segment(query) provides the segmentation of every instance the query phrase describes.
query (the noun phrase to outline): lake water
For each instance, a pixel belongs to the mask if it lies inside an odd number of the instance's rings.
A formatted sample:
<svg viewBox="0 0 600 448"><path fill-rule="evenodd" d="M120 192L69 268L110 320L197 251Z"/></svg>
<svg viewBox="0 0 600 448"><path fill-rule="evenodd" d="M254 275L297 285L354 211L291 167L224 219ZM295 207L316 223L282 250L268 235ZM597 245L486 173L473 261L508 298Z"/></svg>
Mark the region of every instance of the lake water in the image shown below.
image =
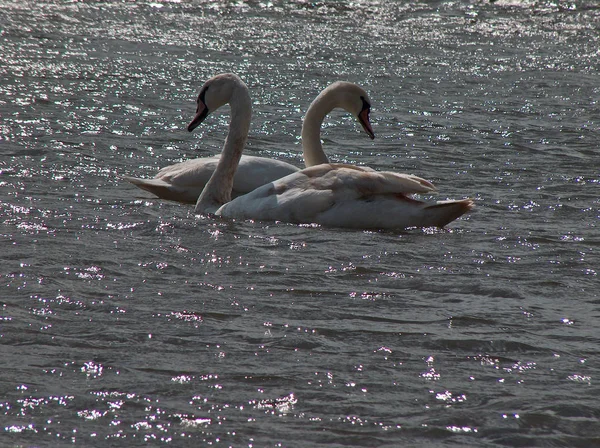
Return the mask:
<svg viewBox="0 0 600 448"><path fill-rule="evenodd" d="M600 444L599 232L600 8L594 0L402 1L68 1L0 0L0 439L3 446L399 446L591 446ZM363 232L276 223L230 221L194 215L192 206L162 201L119 179L122 174L151 178L162 165L219 153L227 131L228 109L212 115L193 135L184 129L194 113L196 93L207 78L224 71L235 71L250 87L255 109L247 153L302 164L299 132L305 109L323 87L342 78L365 87L373 102L372 121L376 139L371 141L352 117L336 111L324 122L323 143L331 160L415 174L436 183L440 199L473 197L477 208L442 230L412 229L402 232Z"/></svg>

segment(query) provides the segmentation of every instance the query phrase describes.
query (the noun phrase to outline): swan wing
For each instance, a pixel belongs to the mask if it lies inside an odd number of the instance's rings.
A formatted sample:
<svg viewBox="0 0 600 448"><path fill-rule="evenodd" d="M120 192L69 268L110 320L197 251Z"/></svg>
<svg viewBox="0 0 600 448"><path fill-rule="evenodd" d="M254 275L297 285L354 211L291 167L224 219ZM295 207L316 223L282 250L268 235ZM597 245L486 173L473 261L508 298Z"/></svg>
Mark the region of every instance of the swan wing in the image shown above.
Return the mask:
<svg viewBox="0 0 600 448"><path fill-rule="evenodd" d="M269 159L264 157L248 156L243 155L234 176L232 196L236 196L248 193L264 185L298 171L298 168L286 162L275 159Z"/></svg>
<svg viewBox="0 0 600 448"><path fill-rule="evenodd" d="M216 167L219 160L219 156L191 159L162 168L155 176L156 179L160 179L177 187L186 188L199 187L201 190L210 178Z"/></svg>
<svg viewBox="0 0 600 448"><path fill-rule="evenodd" d="M413 175L383 171L377 171L364 167L342 164L329 164L308 168L302 171L309 179L310 185L318 189L330 189L339 191L345 195L349 194L355 197L363 197L369 195L387 194L391 193L406 194L427 193L436 191L435 185L426 180Z"/></svg>

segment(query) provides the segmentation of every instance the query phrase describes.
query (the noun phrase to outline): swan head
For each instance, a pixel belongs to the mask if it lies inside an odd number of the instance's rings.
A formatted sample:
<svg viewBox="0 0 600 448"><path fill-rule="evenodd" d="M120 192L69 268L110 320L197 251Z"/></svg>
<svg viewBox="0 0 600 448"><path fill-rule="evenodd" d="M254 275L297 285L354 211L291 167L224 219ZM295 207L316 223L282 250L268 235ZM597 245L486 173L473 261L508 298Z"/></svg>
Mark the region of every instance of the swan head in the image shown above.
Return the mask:
<svg viewBox="0 0 600 448"><path fill-rule="evenodd" d="M240 88L247 92L247 88L243 81L236 75L231 73L223 73L213 77L204 83L196 100L197 106L196 112L194 117L188 125L187 129L190 133L203 122L210 113L231 101L235 94L236 90Z"/></svg>
<svg viewBox="0 0 600 448"><path fill-rule="evenodd" d="M357 118L364 130L372 140L374 137L374 133L370 123L370 118L371 102L368 95L364 89L354 83L343 81L338 81L331 84L325 89L321 93L312 104L319 104L318 109L320 109L324 115L336 108L342 108Z"/></svg>

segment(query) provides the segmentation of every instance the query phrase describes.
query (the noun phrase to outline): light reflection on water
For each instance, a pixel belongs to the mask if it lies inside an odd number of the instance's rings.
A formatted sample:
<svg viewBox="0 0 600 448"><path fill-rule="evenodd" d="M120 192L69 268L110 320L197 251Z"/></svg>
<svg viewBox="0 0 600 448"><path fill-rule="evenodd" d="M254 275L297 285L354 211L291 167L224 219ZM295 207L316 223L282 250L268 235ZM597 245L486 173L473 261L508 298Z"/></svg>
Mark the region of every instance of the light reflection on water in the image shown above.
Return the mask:
<svg viewBox="0 0 600 448"><path fill-rule="evenodd" d="M0 240L3 244L0 321L3 364L0 430L7 444L148 444L311 445L339 443L356 446L407 444L511 445L532 443L587 446L597 441L598 417L594 380L598 370L595 319L598 313L597 266L598 177L596 161L598 36L591 26L599 17L594 2L555 3L498 0L492 4L481 2L143 2L125 3L1 2L0 169ZM331 160L419 174L439 185L441 198L475 196L478 209L445 230L422 229L403 232L359 232L272 223L226 221L194 216L191 208L150 198L119 179L120 174L149 176L168 163L215 153L221 149L228 113L217 114L194 136L184 132L200 83L211 75L228 70L238 72L251 87L255 111L248 152L302 164L298 136L304 110L318 91L336 78L363 84L374 100L375 143L361 139L352 118L336 112L325 122L323 138Z"/></svg>

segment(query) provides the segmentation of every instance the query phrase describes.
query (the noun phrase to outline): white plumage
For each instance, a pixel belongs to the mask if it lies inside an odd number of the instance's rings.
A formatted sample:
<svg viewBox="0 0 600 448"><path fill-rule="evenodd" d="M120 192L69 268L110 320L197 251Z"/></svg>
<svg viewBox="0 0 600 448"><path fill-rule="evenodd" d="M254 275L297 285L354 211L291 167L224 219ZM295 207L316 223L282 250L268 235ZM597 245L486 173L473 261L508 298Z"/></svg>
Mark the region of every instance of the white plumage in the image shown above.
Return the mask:
<svg viewBox="0 0 600 448"><path fill-rule="evenodd" d="M122 176L124 180L152 193L160 198L185 203L195 203L215 169L221 156L192 159L162 168L153 178L147 179L126 176ZM307 167L328 161L321 144L320 132L324 118L333 109L339 107L347 109L349 99L356 88L355 84L344 82L336 82L324 89L311 104L304 118L302 129L302 138L303 156ZM235 197L248 193L265 184L300 170L300 168L279 160L253 156L243 155L234 176L231 196ZM367 117L358 117L368 135L373 139L373 134Z"/></svg>
<svg viewBox="0 0 600 448"><path fill-rule="evenodd" d="M445 201L430 204L413 199L410 195L417 193L429 193L435 191L435 187L429 182L416 176L391 172L381 172L351 165L326 163L313 166L268 183L249 193L230 200L232 180L246 142L251 104L246 86L236 75L222 74L212 78L204 84L198 102L198 112L189 127L197 127L210 112L229 102L232 112L230 128L218 166L199 198L195 209L196 213L210 213L229 218L271 220L294 223L317 223L325 226L370 229L398 229L410 227L442 227L473 208L473 200ZM370 103L366 92L355 85L356 89L348 98L348 109L368 123Z"/></svg>

